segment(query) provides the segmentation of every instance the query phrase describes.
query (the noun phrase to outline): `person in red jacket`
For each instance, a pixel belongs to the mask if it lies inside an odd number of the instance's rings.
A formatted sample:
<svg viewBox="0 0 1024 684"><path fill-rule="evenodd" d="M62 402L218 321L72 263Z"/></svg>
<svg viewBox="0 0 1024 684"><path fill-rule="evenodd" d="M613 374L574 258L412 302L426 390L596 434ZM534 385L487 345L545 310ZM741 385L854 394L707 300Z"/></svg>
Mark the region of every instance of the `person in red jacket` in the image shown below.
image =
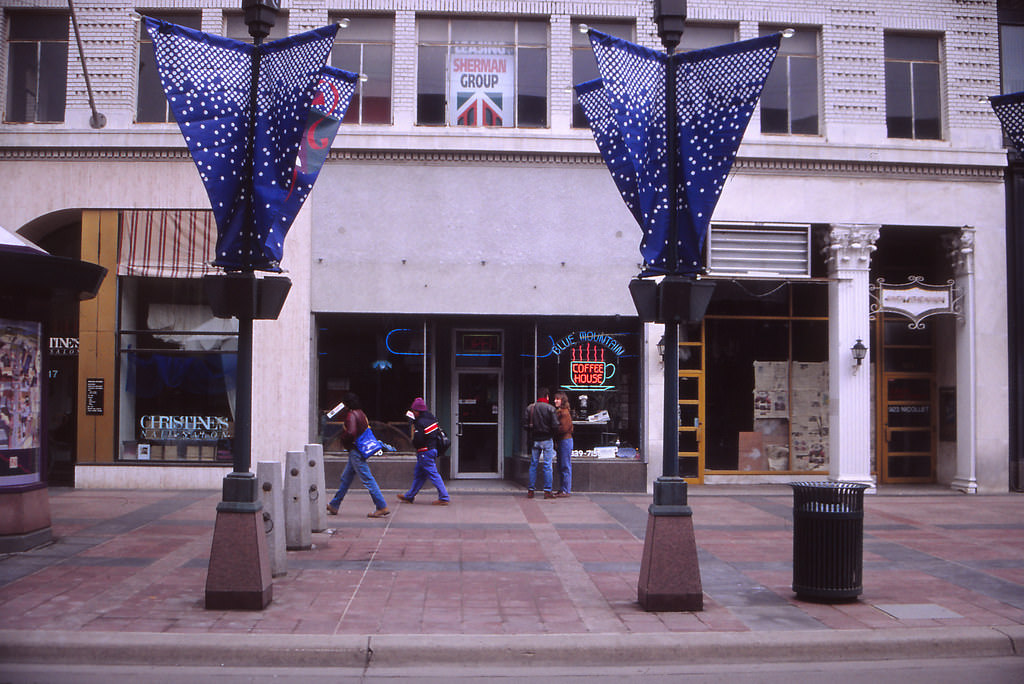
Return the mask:
<svg viewBox="0 0 1024 684"><path fill-rule="evenodd" d="M356 438L370 426L367 416L360 408L358 397L349 393L340 407L342 426L340 441L348 452L348 462L341 477L338 491L327 505L328 514L335 515L357 472L364 487L368 490L375 505L375 510L367 515L373 519L388 516L390 511L378 485L371 472L365 457L361 454L355 444Z"/></svg>

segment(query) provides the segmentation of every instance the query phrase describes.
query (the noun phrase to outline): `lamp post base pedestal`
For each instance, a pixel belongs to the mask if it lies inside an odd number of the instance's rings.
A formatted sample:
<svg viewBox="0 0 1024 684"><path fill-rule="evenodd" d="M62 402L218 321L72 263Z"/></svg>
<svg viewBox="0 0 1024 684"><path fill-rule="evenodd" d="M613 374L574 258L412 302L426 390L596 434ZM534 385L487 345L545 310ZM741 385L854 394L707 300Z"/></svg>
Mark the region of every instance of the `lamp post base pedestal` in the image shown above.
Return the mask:
<svg viewBox="0 0 1024 684"><path fill-rule="evenodd" d="M638 586L638 601L643 609L650 612L703 611L703 594L692 519L692 511L686 503L686 483L682 478L664 477L655 482L654 504L650 505Z"/></svg>
<svg viewBox="0 0 1024 684"><path fill-rule="evenodd" d="M256 477L250 473L235 473L225 476L223 500L218 506L205 591L205 608L216 610L262 610L272 601L272 579L262 506L257 496Z"/></svg>

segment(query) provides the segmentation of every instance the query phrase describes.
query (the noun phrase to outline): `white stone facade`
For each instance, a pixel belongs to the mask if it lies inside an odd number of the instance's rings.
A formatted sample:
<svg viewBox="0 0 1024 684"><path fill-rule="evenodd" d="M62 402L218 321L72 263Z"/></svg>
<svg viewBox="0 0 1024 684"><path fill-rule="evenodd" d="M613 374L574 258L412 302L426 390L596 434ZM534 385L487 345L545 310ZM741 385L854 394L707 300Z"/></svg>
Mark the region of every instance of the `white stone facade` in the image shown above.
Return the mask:
<svg viewBox="0 0 1024 684"><path fill-rule="evenodd" d="M521 2L508 0L297 0L283 3L290 34L346 16L381 12L395 17L391 125L343 126L313 194L289 234L284 265L294 284L280 321L256 324L257 387L265 388L254 404L253 462L278 459L309 441L313 427L315 360L313 317L318 312L382 312L479 316L636 315L625 284L637 272L639 231L614 189L588 130L571 128L571 40L580 21L635 20L638 42L660 48L649 2L638 0ZM959 435L954 454L940 451L937 481L970 492L1006 491L1008 451L1004 167L1007 160L998 123L983 97L997 93L1000 84L996 0L864 0L855 3L802 0L690 0L688 24L735 23L740 39L756 37L761 25L813 27L820 31L820 134L762 135L756 111L715 214L715 221L812 223L831 226L833 236L850 227L916 226L947 230L969 226L972 239L968 316L954 328ZM175 124L134 124L138 64L137 11L201 9L203 30L222 33L225 13L238 11L238 1L149 0L145 5L79 0L75 4L95 102L108 123L95 130L74 35L69 29L67 101L64 124L0 124L0 225L32 236L46 231L47 217L70 209L207 208L207 199ZM549 19L547 128L466 129L417 125L417 16L526 17ZM853 276L837 264L830 308L832 383L833 439L850 429L859 435L850 455L832 463L832 477L871 482L865 431L871 424L870 372L849 373L849 337L867 336L866 263ZM942 140L887 138L883 37L886 31L921 32L941 38ZM644 445L649 454L661 454L661 380L651 362L658 327L646 326ZM7 13L25 9L67 11L63 0L0 0L0 38L8 35ZM790 480L794 477L718 475L708 482ZM569 301L552 297L546 286L554 278L566 291L589 294ZM0 50L0 92L7 92L6 46ZM662 459L650 457L649 481L659 474Z"/></svg>

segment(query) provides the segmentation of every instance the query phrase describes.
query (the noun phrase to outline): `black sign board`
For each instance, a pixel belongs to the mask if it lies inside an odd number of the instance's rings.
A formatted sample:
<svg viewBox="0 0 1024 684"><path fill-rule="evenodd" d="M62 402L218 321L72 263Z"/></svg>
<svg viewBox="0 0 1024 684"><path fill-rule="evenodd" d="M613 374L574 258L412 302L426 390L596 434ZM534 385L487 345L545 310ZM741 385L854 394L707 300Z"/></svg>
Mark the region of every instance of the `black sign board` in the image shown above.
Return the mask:
<svg viewBox="0 0 1024 684"><path fill-rule="evenodd" d="M86 415L103 415L104 393L104 378L88 378L86 381Z"/></svg>

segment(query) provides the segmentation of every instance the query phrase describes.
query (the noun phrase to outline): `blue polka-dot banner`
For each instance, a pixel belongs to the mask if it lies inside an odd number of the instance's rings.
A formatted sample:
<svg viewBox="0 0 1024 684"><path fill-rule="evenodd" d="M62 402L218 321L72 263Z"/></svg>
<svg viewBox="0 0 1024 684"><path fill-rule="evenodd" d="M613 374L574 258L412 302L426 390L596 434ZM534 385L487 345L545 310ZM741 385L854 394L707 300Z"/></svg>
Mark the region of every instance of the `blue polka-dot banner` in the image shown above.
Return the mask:
<svg viewBox="0 0 1024 684"><path fill-rule="evenodd" d="M676 169L678 265L670 263L670 229L666 91L667 55L591 29L590 36L601 78L575 86L599 149L626 204L643 231L640 249L646 274L672 273L693 274L702 271L702 248L708 226L746 128L778 50L781 34L673 55L670 59L676 74L676 111L678 150Z"/></svg>
<svg viewBox="0 0 1024 684"><path fill-rule="evenodd" d="M1000 122L1006 136L1013 142L1014 146L1019 153L1024 153L1024 92L1015 93L990 97L990 103Z"/></svg>
<svg viewBox="0 0 1024 684"><path fill-rule="evenodd" d="M313 99L324 99L322 89L339 88L338 105L343 98L345 107L330 114L340 122L356 81L356 75L324 66L338 27L333 25L257 46L146 17L142 19L153 42L157 65L164 91L208 194L219 231L214 265L230 270L279 272L284 238L315 181L320 165L311 174L297 167L301 143L306 136ZM261 50L254 127L250 111L254 50ZM253 140L252 189L246 171L247 153L250 134Z"/></svg>

